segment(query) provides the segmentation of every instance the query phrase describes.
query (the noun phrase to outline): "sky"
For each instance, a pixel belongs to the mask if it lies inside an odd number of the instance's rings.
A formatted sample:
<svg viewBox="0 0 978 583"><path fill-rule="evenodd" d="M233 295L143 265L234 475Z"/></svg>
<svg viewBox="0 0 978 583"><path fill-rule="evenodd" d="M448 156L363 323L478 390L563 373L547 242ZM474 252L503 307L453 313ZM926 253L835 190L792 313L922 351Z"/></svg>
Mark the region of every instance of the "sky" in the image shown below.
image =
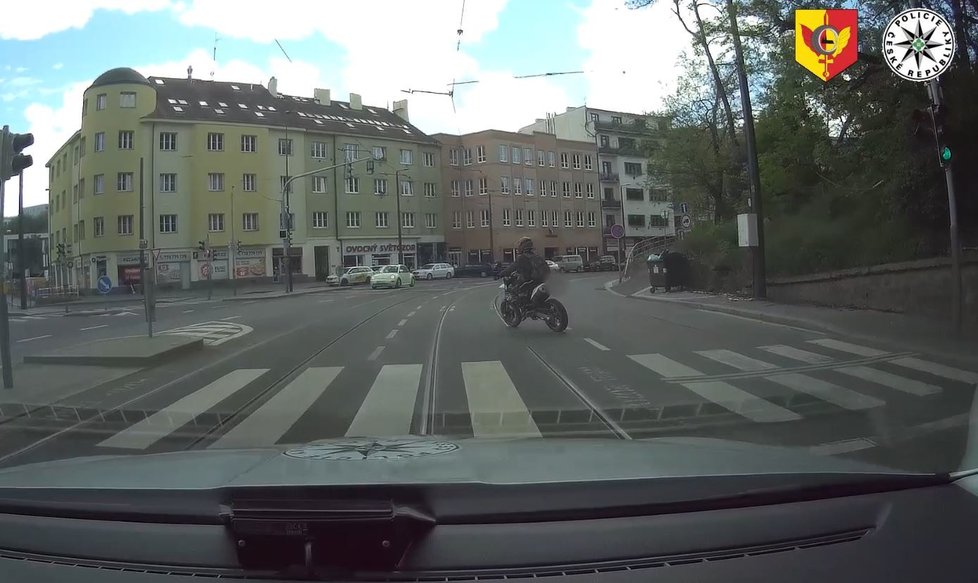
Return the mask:
<svg viewBox="0 0 978 583"><path fill-rule="evenodd" d="M640 113L657 110L675 87L677 58L691 45L668 0L640 10L627 9L624 0L277 0L269 4L245 0L33 0L5 3L0 28L0 121L16 132L32 131L34 167L25 172L25 206L47 202L45 163L80 126L82 93L100 73L115 67L130 66L146 76L185 76L190 65L196 78L266 84L275 75L281 93L312 97L314 87L331 89L333 99L346 100L351 92L361 94L365 105L385 106L407 97L411 122L427 133L461 133L490 129L514 131L549 114L582 105ZM448 91L453 81L477 81L456 86L454 96L408 93L404 90ZM6 196L6 216L16 214L16 196ZM569 71L580 73L527 78L515 77ZM16 194L16 179L8 182L7 192Z"/></svg>

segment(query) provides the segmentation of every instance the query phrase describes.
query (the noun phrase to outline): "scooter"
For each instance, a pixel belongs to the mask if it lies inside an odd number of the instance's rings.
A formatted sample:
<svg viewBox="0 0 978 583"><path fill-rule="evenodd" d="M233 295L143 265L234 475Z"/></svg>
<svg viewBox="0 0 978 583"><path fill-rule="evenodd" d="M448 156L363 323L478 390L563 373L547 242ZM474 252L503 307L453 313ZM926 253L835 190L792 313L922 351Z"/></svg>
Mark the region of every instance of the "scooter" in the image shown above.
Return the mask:
<svg viewBox="0 0 978 583"><path fill-rule="evenodd" d="M499 306L499 314L504 323L509 327L515 328L526 319L539 320L544 320L548 327L555 332L563 332L567 327L569 322L567 312L563 304L558 300L552 297L545 283L538 284L529 293L528 300L521 289L512 287L512 278L506 278L499 288L504 291ZM533 285L526 283L522 286Z"/></svg>

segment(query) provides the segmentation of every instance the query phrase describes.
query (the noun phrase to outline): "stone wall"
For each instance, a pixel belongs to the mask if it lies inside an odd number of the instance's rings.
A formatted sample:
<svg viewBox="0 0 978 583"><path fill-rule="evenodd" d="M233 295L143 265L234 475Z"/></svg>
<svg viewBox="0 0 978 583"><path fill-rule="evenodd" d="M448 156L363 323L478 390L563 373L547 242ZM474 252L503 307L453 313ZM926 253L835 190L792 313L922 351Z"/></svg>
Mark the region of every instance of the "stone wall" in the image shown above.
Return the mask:
<svg viewBox="0 0 978 583"><path fill-rule="evenodd" d="M849 307L906 313L944 319L951 318L951 267L948 257L887 264L791 277L769 278L767 291L769 299L791 303L806 303L838 307ZM971 326L978 326L978 253L963 254L962 267L963 322Z"/></svg>

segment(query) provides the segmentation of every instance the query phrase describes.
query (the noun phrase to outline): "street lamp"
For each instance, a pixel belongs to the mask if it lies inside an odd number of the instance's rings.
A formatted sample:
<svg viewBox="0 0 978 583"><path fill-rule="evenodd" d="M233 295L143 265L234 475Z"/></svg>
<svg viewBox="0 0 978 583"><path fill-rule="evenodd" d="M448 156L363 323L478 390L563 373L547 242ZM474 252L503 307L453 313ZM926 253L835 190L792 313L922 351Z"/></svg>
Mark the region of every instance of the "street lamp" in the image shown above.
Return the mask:
<svg viewBox="0 0 978 583"><path fill-rule="evenodd" d="M407 168L402 168L395 170L395 187L396 209L397 233L398 264L403 264L402 228L400 202L400 198L401 196L399 182L400 173L407 171ZM417 256L414 262L417 263Z"/></svg>

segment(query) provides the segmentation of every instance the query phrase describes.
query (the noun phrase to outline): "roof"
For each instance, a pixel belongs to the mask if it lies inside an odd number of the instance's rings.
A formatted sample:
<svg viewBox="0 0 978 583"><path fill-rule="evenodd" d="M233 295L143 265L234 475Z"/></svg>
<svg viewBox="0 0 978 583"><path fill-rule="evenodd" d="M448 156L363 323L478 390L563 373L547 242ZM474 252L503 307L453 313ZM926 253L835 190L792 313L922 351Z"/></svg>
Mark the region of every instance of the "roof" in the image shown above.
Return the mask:
<svg viewBox="0 0 978 583"><path fill-rule="evenodd" d="M95 87L119 84L135 84L150 85L150 82L144 76L134 69L126 67L120 67L106 71L97 77L90 87Z"/></svg>
<svg viewBox="0 0 978 583"><path fill-rule="evenodd" d="M260 84L212 81L199 79L150 77L150 82L157 92L156 108L146 119L229 123L297 128L326 133L425 143L436 145L436 141L414 126L387 109L365 105L358 109L353 109L348 102L332 100L329 105L320 104L313 98L283 95L273 96L269 90Z"/></svg>

